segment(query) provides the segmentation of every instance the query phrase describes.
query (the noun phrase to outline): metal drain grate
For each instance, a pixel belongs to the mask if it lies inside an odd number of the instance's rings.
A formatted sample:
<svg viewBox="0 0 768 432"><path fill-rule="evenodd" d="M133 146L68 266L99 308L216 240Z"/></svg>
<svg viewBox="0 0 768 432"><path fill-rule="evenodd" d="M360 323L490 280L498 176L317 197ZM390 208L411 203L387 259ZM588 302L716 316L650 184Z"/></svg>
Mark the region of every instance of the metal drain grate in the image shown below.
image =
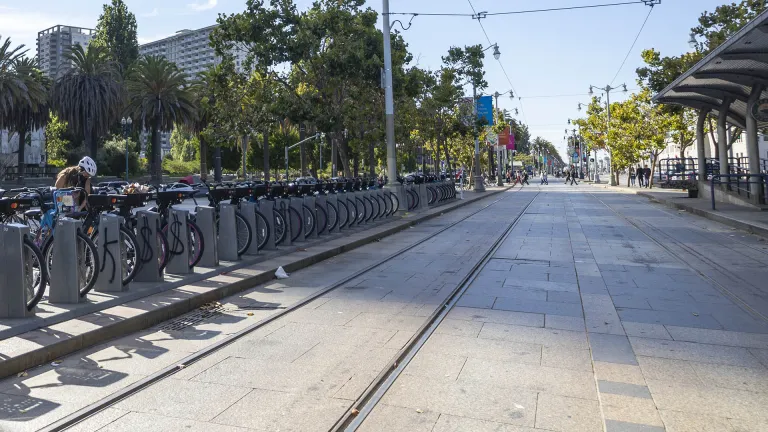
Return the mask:
<svg viewBox="0 0 768 432"><path fill-rule="evenodd" d="M178 331L182 330L200 323L206 320L220 315L226 310L223 305L217 302L214 302L203 305L198 309L183 315L173 320L164 323L158 327L159 330Z"/></svg>

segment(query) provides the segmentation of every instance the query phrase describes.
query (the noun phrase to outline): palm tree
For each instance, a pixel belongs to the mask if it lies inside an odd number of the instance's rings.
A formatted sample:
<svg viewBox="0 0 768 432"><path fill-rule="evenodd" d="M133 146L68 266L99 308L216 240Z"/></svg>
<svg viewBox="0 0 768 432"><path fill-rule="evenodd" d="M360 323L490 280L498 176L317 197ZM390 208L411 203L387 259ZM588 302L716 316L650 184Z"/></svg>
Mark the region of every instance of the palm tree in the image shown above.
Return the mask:
<svg viewBox="0 0 768 432"><path fill-rule="evenodd" d="M198 114L192 123L189 125L191 129L198 137L200 145L200 175L204 181L207 177L208 170L207 159L207 148L206 134L202 132L208 127L212 120L212 110L215 103L214 95L212 93L212 82L216 79L216 75L213 69L209 69L200 73L197 80L193 86L193 90L195 97L195 103L198 108Z"/></svg>
<svg viewBox="0 0 768 432"><path fill-rule="evenodd" d="M197 112L194 95L187 80L187 75L180 71L175 64L159 56L146 56L137 61L126 79L127 104L126 109L129 114L139 124L149 125L151 129L152 147L152 162L151 169L153 182L161 182L162 176L160 137L160 131L167 131L177 124L191 124L196 118Z"/></svg>
<svg viewBox="0 0 768 432"><path fill-rule="evenodd" d="M119 117L123 96L123 88L118 65L110 56L108 51L103 47L91 46L85 51L80 45L74 45L64 58L72 65L54 83L52 95L52 103L60 118L68 122L73 133L84 136L90 156L96 158L99 137L104 136Z"/></svg>
<svg viewBox="0 0 768 432"><path fill-rule="evenodd" d="M17 60L15 68L17 76L23 81L26 87L26 101L17 104L7 117L9 127L18 134L18 181L22 184L25 168L25 155L27 134L45 125L48 121L50 114L48 97L49 81L39 69L37 59L25 57Z"/></svg>
<svg viewBox="0 0 768 432"><path fill-rule="evenodd" d="M15 48L11 49L11 39L7 38L0 46L0 128L4 128L14 107L17 103L28 102L27 88L22 78L17 75L16 70L16 65L26 52L24 45L20 45ZM2 38L0 35L0 42Z"/></svg>

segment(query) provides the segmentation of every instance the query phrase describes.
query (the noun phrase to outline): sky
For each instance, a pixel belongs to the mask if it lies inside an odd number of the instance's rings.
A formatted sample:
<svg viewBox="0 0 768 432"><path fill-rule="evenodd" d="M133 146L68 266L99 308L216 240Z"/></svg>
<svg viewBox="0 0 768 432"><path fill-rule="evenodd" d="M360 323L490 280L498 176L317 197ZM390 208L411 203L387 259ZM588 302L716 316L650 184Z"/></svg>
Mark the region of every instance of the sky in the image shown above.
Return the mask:
<svg viewBox="0 0 768 432"><path fill-rule="evenodd" d="M482 44L488 46L488 40L499 45L501 56L498 62L487 52L485 63L487 94L515 90L515 99L499 97L501 109L519 110L518 118L529 125L532 137L540 136L549 140L565 155L564 133L570 119L580 117L576 104L589 102L589 85L618 87L625 82L630 90L637 89L635 69L643 64L640 54L643 49L655 48L665 55L678 55L688 50L690 28L696 26L699 15L731 0L662 0L648 16L650 7L640 4L551 12L490 16L481 21L487 33L487 39L478 21L468 17L417 16L409 29L402 34L419 67L438 70L449 47ZM94 28L102 9L103 0L80 0L76 3L58 0L0 0L0 34L3 39L10 36L14 45L24 44L34 52L37 32L57 24ZM219 14L235 13L244 10L246 0L125 0L137 19L139 43L145 43L171 35L180 29L194 29L214 24ZM579 6L620 2L616 0L390 0L390 11L410 13L469 13L486 11L490 13ZM382 0L367 0L368 6L381 13ZM294 0L300 10L308 8L312 0ZM611 101L621 100L626 96L619 90L611 93ZM647 21L634 47L629 50L647 16ZM407 23L410 17L392 16ZM619 68L629 52L626 63Z"/></svg>

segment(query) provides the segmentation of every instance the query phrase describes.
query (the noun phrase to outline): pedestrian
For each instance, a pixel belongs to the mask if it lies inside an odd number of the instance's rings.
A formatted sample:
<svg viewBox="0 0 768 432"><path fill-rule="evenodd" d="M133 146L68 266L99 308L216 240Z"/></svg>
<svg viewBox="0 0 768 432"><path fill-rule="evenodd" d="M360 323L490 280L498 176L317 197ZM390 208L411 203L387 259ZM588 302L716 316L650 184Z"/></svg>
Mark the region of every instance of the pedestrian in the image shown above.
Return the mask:
<svg viewBox="0 0 768 432"><path fill-rule="evenodd" d="M543 171L543 169L540 173L540 184L544 185L544 184L548 185L547 175L546 171Z"/></svg>
<svg viewBox="0 0 768 432"><path fill-rule="evenodd" d="M636 173L634 167L630 167L629 174L631 186L633 187L635 186L636 178Z"/></svg>
<svg viewBox="0 0 768 432"><path fill-rule="evenodd" d="M648 188L649 188L651 176L651 169L646 165L643 170L645 179L645 187Z"/></svg>
<svg viewBox="0 0 768 432"><path fill-rule="evenodd" d="M575 166L572 165L569 171L569 173L571 185L575 184L578 185L576 178Z"/></svg>
<svg viewBox="0 0 768 432"><path fill-rule="evenodd" d="M524 170L522 176L522 181L521 185L524 183L530 185L530 184L528 181L529 175L527 170Z"/></svg>
<svg viewBox="0 0 768 432"><path fill-rule="evenodd" d="M644 172L642 167L638 166L636 170L636 174L638 185L641 189L643 187L644 183Z"/></svg>

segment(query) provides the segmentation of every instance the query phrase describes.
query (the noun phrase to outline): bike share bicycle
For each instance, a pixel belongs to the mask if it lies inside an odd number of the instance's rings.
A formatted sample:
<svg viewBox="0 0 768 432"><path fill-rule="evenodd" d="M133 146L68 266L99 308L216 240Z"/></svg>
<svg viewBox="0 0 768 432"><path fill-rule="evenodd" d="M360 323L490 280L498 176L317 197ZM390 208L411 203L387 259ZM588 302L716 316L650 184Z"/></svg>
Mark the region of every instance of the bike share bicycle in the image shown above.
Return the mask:
<svg viewBox="0 0 768 432"><path fill-rule="evenodd" d="M195 192L169 191L156 191L156 207L149 208L149 211L157 212L160 216L161 231L168 241L168 258L165 262L166 266L172 256L184 255L186 252L189 269L191 269L200 261L205 246L201 229L197 225L188 213L186 221L181 221L176 213L171 214L171 210L174 205L179 205L187 198L192 198L196 207L197 203L194 197ZM189 238L187 244L184 244L180 230L184 228L184 223L189 232Z"/></svg>

